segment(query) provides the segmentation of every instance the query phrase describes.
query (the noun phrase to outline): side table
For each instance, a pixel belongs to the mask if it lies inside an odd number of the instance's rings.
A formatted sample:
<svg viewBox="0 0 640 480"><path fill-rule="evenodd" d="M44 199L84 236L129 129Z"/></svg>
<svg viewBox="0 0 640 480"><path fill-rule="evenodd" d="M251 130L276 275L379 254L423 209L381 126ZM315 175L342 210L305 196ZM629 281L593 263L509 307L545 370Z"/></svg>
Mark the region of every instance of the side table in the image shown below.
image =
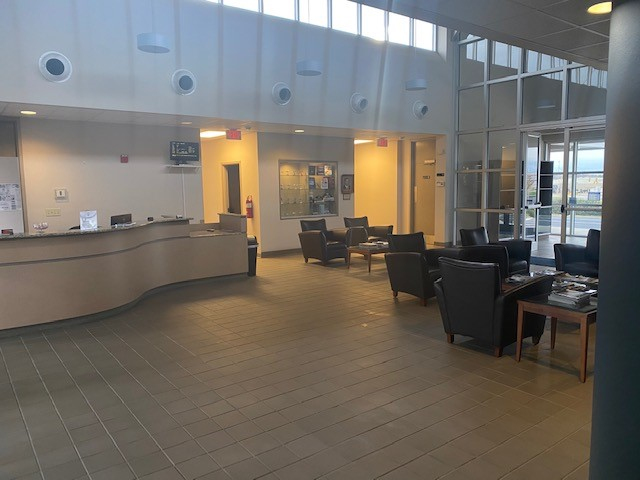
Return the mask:
<svg viewBox="0 0 640 480"><path fill-rule="evenodd" d="M596 322L597 306L593 305L588 305L581 307L573 307L569 305L562 305L556 302L549 301L547 295L524 300L518 300L517 338L516 349L516 361L521 361L523 326L525 313L527 312L539 314L551 317L551 349L555 347L557 321L559 320L580 325L580 362L579 377L581 382L585 382L586 378L587 352L588 348L589 325Z"/></svg>

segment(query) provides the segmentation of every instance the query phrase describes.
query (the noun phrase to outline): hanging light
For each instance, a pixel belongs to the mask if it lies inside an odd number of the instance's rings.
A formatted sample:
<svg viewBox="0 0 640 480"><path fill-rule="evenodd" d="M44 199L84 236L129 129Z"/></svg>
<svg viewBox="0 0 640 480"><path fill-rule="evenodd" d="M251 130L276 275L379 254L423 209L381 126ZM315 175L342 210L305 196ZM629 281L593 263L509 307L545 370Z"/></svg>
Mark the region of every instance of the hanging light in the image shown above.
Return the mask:
<svg viewBox="0 0 640 480"><path fill-rule="evenodd" d="M410 91L414 91L425 90L427 87L427 80L424 78L416 78L408 80L405 83L405 90Z"/></svg>
<svg viewBox="0 0 640 480"><path fill-rule="evenodd" d="M137 48L142 51L148 53L168 53L170 50L168 36L155 32L149 32L145 33L137 34Z"/></svg>
<svg viewBox="0 0 640 480"><path fill-rule="evenodd" d="M296 74L303 76L317 76L322 74L322 62L318 60L301 60L296 63Z"/></svg>

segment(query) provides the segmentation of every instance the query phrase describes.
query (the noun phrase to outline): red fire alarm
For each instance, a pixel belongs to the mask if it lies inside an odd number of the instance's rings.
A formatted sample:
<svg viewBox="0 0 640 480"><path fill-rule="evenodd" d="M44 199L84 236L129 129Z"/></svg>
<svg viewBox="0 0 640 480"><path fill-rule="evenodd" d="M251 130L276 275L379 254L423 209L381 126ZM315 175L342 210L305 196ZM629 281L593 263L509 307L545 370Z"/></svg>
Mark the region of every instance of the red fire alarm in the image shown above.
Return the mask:
<svg viewBox="0 0 640 480"><path fill-rule="evenodd" d="M127 154L121 154L120 157L120 163L128 163L129 159Z"/></svg>
<svg viewBox="0 0 640 480"><path fill-rule="evenodd" d="M226 131L226 139L231 140L241 140L241 131L237 129L230 129Z"/></svg>
<svg viewBox="0 0 640 480"><path fill-rule="evenodd" d="M380 147L388 147L388 140L386 137L382 137L377 139L377 146Z"/></svg>

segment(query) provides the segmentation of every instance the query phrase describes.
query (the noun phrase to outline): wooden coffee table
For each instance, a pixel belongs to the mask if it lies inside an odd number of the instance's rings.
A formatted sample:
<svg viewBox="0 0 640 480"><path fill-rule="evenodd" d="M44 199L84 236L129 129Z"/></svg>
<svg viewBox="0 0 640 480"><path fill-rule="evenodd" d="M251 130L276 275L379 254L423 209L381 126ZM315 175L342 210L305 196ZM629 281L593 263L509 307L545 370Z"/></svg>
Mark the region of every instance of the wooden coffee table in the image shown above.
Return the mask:
<svg viewBox="0 0 640 480"><path fill-rule="evenodd" d="M551 349L555 347L557 321L559 320L580 325L580 337L581 341L580 354L580 362L579 377L581 382L585 382L586 378L587 352L588 348L589 325L596 322L597 306L593 305L587 305L583 307L574 307L549 301L547 295L524 300L518 300L517 340L516 349L516 361L520 362L522 349L524 316L526 312L539 314L551 317Z"/></svg>
<svg viewBox="0 0 640 480"><path fill-rule="evenodd" d="M371 259L372 255L385 253L389 252L389 248L387 244L386 246L366 247L360 246L352 246L348 247L347 264L348 268L350 268L351 258L352 253L362 254L368 262L368 271L370 274L371 268Z"/></svg>

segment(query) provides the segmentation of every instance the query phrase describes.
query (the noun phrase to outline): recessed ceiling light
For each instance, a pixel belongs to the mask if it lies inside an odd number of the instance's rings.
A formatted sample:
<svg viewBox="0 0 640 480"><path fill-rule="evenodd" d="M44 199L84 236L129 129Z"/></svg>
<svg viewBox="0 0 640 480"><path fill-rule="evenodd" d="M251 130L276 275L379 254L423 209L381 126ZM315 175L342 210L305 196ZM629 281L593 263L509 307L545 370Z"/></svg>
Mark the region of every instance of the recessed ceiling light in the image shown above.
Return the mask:
<svg viewBox="0 0 640 480"><path fill-rule="evenodd" d="M306 131L303 129L296 129L295 128L294 133L303 133Z"/></svg>
<svg viewBox="0 0 640 480"><path fill-rule="evenodd" d="M606 2L602 2L594 4L587 9L587 13L598 15L611 13L612 9L612 4L611 0Z"/></svg>
<svg viewBox="0 0 640 480"><path fill-rule="evenodd" d="M27 110L21 110L20 113L24 115L36 115L37 113L38 112Z"/></svg>
<svg viewBox="0 0 640 480"><path fill-rule="evenodd" d="M366 143L370 143L374 140L360 139L354 139L354 145L362 144Z"/></svg>
<svg viewBox="0 0 640 480"><path fill-rule="evenodd" d="M203 131L199 134L201 138L214 138L223 136L227 135L225 131Z"/></svg>
<svg viewBox="0 0 640 480"><path fill-rule="evenodd" d="M190 121L183 121L179 123L182 125L190 125L193 123Z"/></svg>

